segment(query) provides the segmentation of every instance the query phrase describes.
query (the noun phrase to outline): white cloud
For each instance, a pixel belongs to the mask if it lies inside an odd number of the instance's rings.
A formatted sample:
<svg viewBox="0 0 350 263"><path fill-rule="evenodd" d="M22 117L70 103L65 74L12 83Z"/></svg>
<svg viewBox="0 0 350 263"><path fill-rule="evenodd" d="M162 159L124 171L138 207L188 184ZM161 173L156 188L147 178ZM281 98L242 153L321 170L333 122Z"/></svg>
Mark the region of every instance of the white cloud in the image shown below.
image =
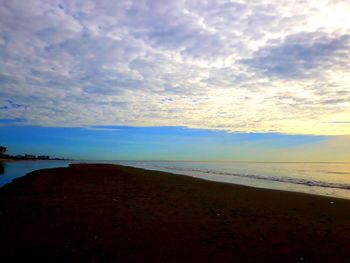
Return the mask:
<svg viewBox="0 0 350 263"><path fill-rule="evenodd" d="M176 125L248 132L267 131L314 134L350 134L349 127L338 123L349 122L350 102L349 48L350 24L339 20L350 7L349 1L225 1L58 1L26 1L0 0L0 98L0 118L26 119L28 123L35 125L68 126L103 125ZM333 17L328 24L323 21L327 17Z"/></svg>

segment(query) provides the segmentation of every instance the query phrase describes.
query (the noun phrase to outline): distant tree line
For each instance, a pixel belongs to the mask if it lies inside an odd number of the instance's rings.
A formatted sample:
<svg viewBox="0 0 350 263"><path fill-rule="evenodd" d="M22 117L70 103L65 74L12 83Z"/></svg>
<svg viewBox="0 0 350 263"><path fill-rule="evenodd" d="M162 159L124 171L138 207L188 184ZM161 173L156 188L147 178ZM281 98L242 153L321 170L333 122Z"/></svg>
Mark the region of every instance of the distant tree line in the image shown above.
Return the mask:
<svg viewBox="0 0 350 263"><path fill-rule="evenodd" d="M0 145L0 159L4 159L23 160L66 160L63 158L52 158L48 155L38 155L38 156L30 154L21 155L17 155L15 156L6 154L7 150L7 147Z"/></svg>
<svg viewBox="0 0 350 263"><path fill-rule="evenodd" d="M5 159L10 158L10 156L5 154L7 151L7 147L1 146L0 144L0 158Z"/></svg>
<svg viewBox="0 0 350 263"><path fill-rule="evenodd" d="M7 150L7 148L5 147L0 145L0 154L4 154Z"/></svg>

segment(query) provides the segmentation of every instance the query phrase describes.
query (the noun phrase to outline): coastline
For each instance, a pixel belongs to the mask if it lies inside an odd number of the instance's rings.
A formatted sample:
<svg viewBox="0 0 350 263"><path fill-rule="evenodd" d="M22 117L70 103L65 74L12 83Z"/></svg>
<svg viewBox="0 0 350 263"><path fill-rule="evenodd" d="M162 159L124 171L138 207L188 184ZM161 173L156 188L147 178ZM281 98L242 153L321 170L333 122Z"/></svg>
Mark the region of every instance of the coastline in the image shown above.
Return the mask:
<svg viewBox="0 0 350 263"><path fill-rule="evenodd" d="M172 167L167 165L163 166L162 165L148 166L145 161L142 165L130 165L127 163L116 163L119 164L152 171L160 171L173 174L184 175L196 178L217 182L242 185L250 187L284 191L301 193L350 200L350 184L340 181L338 175L343 174L350 175L342 171L337 167L329 168L331 167L323 168L323 167L316 169L314 167L304 168L305 170L310 169L311 172L317 172L319 177L304 175L298 170L285 170L280 167L273 169L263 171L259 171L262 167L255 171L237 170L233 167L226 170L216 167L193 167L176 166ZM335 177L322 178L324 174L331 174L333 173ZM229 162L230 164L235 163L241 164L246 162ZM251 162L252 165L260 164L260 162ZM264 166L273 162L263 162ZM307 164L320 164L315 162L310 162ZM326 170L327 168L331 169L335 168L337 170ZM278 174L274 171L281 169ZM226 162L212 162L217 164ZM293 175L296 171L298 176ZM290 164L291 162L282 162Z"/></svg>
<svg viewBox="0 0 350 263"><path fill-rule="evenodd" d="M21 160L13 159L0 159L0 163L7 162L19 161Z"/></svg>
<svg viewBox="0 0 350 263"><path fill-rule="evenodd" d="M73 160L65 159L0 159L0 163L11 162L30 161L71 161Z"/></svg>
<svg viewBox="0 0 350 263"><path fill-rule="evenodd" d="M215 182L186 176L117 165L97 164L74 164L67 168L55 168L35 171L0 188L0 242L0 246L4 251L3 255L16 258L22 256L34 260L80 261L87 262L103 261L188 262L218 262L224 260L252 262L273 262L277 260L287 262L303 261L308 262L344 262L345 258L350 256L350 200L285 191L264 189L232 184Z"/></svg>

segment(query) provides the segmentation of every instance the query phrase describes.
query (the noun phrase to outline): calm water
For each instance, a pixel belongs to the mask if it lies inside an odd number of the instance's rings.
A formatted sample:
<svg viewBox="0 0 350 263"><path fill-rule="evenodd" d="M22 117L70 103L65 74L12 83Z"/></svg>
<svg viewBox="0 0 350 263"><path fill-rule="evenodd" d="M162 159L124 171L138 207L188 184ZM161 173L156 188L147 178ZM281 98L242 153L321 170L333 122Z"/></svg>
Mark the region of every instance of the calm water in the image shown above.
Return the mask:
<svg viewBox="0 0 350 263"><path fill-rule="evenodd" d="M39 160L37 161L23 161L5 162L1 164L0 165L0 187L12 181L13 179L24 176L26 174L35 170L42 169L60 167L68 167L68 164L72 161L43 161Z"/></svg>
<svg viewBox="0 0 350 263"><path fill-rule="evenodd" d="M224 162L143 162L118 162L122 164L152 170L157 170L174 173L188 175L194 177L215 181L232 183L264 188L284 190L345 198L350 199L350 163L270 163Z"/></svg>
<svg viewBox="0 0 350 263"><path fill-rule="evenodd" d="M263 188L276 189L300 192L344 198L350 199L350 163L258 163L236 162L172 162L138 161L94 161L92 162L112 163L130 166L152 170L156 170L186 175L199 178L215 181L233 183ZM40 169L59 167L66 167L73 161L25 161L21 162L9 162L3 164L3 170L0 166L0 186L9 183L14 179L22 176L32 171Z"/></svg>

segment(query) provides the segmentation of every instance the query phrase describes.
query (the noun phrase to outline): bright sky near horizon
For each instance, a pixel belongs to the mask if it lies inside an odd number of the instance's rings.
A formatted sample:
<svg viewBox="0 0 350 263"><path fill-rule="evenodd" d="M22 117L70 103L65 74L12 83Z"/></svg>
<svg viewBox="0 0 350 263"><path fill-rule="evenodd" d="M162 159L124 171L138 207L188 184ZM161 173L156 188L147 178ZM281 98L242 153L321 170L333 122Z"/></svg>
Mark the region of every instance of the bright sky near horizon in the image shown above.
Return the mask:
<svg viewBox="0 0 350 263"><path fill-rule="evenodd" d="M188 0L165 1L157 0L125 0L121 1L101 0L0 0L0 126L18 126L29 130L33 127L69 127L86 128L100 126L111 127L153 126L157 127L176 126L209 130L223 130L230 133L311 135L332 136L330 140L339 146L348 145L350 132L350 2L346 0L298 0L294 1L266 0L210 0L206 1ZM340 160L350 158L349 150L342 149Z"/></svg>
<svg viewBox="0 0 350 263"><path fill-rule="evenodd" d="M287 135L275 133L232 133L216 130L194 129L183 127L138 127L116 126L105 126L82 128L23 126L0 126L0 143L7 146L11 155L28 153L37 155L48 154L52 156L85 160L190 160L209 161L275 161L310 162L314 161L321 162L350 162L350 136L320 136L298 135Z"/></svg>

